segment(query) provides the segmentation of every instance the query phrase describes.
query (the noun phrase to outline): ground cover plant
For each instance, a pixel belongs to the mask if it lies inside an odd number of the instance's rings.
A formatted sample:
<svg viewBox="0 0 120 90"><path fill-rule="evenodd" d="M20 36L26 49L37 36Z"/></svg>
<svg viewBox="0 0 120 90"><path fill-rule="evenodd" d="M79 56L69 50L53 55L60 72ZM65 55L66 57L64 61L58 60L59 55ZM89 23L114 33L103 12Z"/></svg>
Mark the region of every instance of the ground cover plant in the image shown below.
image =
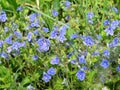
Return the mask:
<svg viewBox="0 0 120 90"><path fill-rule="evenodd" d="M120 11L119 0L58 0L0 0L0 90L120 90L120 53Z"/></svg>

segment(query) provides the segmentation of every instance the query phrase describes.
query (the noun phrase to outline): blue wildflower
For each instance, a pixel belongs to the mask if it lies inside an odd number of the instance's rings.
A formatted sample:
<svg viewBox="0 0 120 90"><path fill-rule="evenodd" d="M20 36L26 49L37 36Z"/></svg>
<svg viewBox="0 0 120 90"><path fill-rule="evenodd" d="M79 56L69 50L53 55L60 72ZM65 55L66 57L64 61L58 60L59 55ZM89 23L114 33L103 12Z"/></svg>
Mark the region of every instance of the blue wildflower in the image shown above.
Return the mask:
<svg viewBox="0 0 120 90"><path fill-rule="evenodd" d="M17 6L17 11L22 11L23 9L20 5L18 8Z"/></svg>
<svg viewBox="0 0 120 90"><path fill-rule="evenodd" d="M88 22L88 23L93 24L93 20L89 19Z"/></svg>
<svg viewBox="0 0 120 90"><path fill-rule="evenodd" d="M0 57L7 59L9 59L9 57L7 53L3 52L1 54L0 52Z"/></svg>
<svg viewBox="0 0 120 90"><path fill-rule="evenodd" d="M36 35L39 35L39 32L37 28L33 33Z"/></svg>
<svg viewBox="0 0 120 90"><path fill-rule="evenodd" d="M55 65L59 64L59 60L60 61L58 57L57 56L53 58L52 59L50 63L53 65L54 65L57 64Z"/></svg>
<svg viewBox="0 0 120 90"><path fill-rule="evenodd" d="M105 59L103 59L100 65L101 66L106 69L107 68L109 67L109 61Z"/></svg>
<svg viewBox="0 0 120 90"><path fill-rule="evenodd" d="M94 13L92 12L88 12L87 16L90 21L94 16Z"/></svg>
<svg viewBox="0 0 120 90"><path fill-rule="evenodd" d="M87 70L88 68L86 66L82 66L80 70L83 71Z"/></svg>
<svg viewBox="0 0 120 90"><path fill-rule="evenodd" d="M1 11L0 14L0 22L5 22L7 20L7 16L5 11Z"/></svg>
<svg viewBox="0 0 120 90"><path fill-rule="evenodd" d="M38 55L37 57L36 55L31 58L36 61L37 59L38 61Z"/></svg>
<svg viewBox="0 0 120 90"><path fill-rule="evenodd" d="M8 32L9 28L8 27L4 27L4 31L5 33Z"/></svg>
<svg viewBox="0 0 120 90"><path fill-rule="evenodd" d="M94 43L91 37L90 36L86 36L84 39L83 43L88 46L93 46Z"/></svg>
<svg viewBox="0 0 120 90"><path fill-rule="evenodd" d="M53 17L57 17L59 13L55 10L52 10L52 15Z"/></svg>
<svg viewBox="0 0 120 90"><path fill-rule="evenodd" d="M56 73L56 69L52 67L46 72L50 75L55 75Z"/></svg>
<svg viewBox="0 0 120 90"><path fill-rule="evenodd" d="M104 50L103 53L105 57L106 55L106 57L110 55L110 54L109 50Z"/></svg>
<svg viewBox="0 0 120 90"><path fill-rule="evenodd" d="M118 65L118 68L117 66L116 71L120 71L120 65Z"/></svg>
<svg viewBox="0 0 120 90"><path fill-rule="evenodd" d="M66 1L65 0L65 5L68 9L70 7L71 3L72 2Z"/></svg>
<svg viewBox="0 0 120 90"><path fill-rule="evenodd" d="M57 38L57 40L61 42L61 43L65 43L63 42L67 40L65 36L63 35L59 35Z"/></svg>
<svg viewBox="0 0 120 90"><path fill-rule="evenodd" d="M79 56L79 63L81 64L85 64L86 62L84 55L83 54L80 58Z"/></svg>
<svg viewBox="0 0 120 90"><path fill-rule="evenodd" d="M11 35L4 40L7 44L12 44L12 35Z"/></svg>
<svg viewBox="0 0 120 90"><path fill-rule="evenodd" d="M31 22L35 22L34 21L37 17L37 13L33 13L29 15L29 19Z"/></svg>
<svg viewBox="0 0 120 90"><path fill-rule="evenodd" d="M40 48L39 47L40 51L48 51L50 47L50 40L45 38L40 38L37 42Z"/></svg>
<svg viewBox="0 0 120 90"><path fill-rule="evenodd" d="M71 38L74 39L79 37L79 35L77 34L72 34Z"/></svg>
<svg viewBox="0 0 120 90"><path fill-rule="evenodd" d="M99 54L99 51L96 51L92 53L92 56L99 56L100 52Z"/></svg>
<svg viewBox="0 0 120 90"><path fill-rule="evenodd" d="M38 19L36 20L35 21L31 23L29 27L31 28L36 27L38 28L39 26L39 20Z"/></svg>
<svg viewBox="0 0 120 90"><path fill-rule="evenodd" d="M114 30L112 26L109 26L109 27L105 29L105 31L107 34L108 35L112 35L112 37L114 33L113 29Z"/></svg>
<svg viewBox="0 0 120 90"><path fill-rule="evenodd" d="M44 72L42 79L42 80L46 82L46 83L50 81L51 77L49 74L45 73Z"/></svg>
<svg viewBox="0 0 120 90"><path fill-rule="evenodd" d="M119 21L117 20L115 20L111 22L110 26L111 26L113 30L117 28L119 25Z"/></svg>
<svg viewBox="0 0 120 90"><path fill-rule="evenodd" d="M27 36L28 41L31 42L32 40L33 33L31 32L29 32Z"/></svg>
<svg viewBox="0 0 120 90"><path fill-rule="evenodd" d="M86 75L83 71L79 70L76 74L78 80L83 81L84 80Z"/></svg>
<svg viewBox="0 0 120 90"><path fill-rule="evenodd" d="M119 38L117 37L115 37L111 43L109 45L110 48L117 46L119 42Z"/></svg>
<svg viewBox="0 0 120 90"><path fill-rule="evenodd" d="M50 33L50 38L52 39L56 39L58 34L58 31L55 30Z"/></svg>
<svg viewBox="0 0 120 90"><path fill-rule="evenodd" d="M3 42L4 41L0 40L0 49L3 45Z"/></svg>
<svg viewBox="0 0 120 90"><path fill-rule="evenodd" d="M21 39L22 37L22 33L15 31L14 30L14 34L18 37L16 38Z"/></svg>
<svg viewBox="0 0 120 90"><path fill-rule="evenodd" d="M115 7L113 7L112 9L117 15L118 13L118 9Z"/></svg>
<svg viewBox="0 0 120 90"><path fill-rule="evenodd" d="M70 18L69 14L68 16L65 17L65 20L69 20Z"/></svg>
<svg viewBox="0 0 120 90"><path fill-rule="evenodd" d="M70 61L71 64L74 64L78 61L75 59Z"/></svg>
<svg viewBox="0 0 120 90"><path fill-rule="evenodd" d="M60 29L60 35L66 35L66 31L67 27L65 26L61 26Z"/></svg>
<svg viewBox="0 0 120 90"><path fill-rule="evenodd" d="M106 26L110 24L110 21L108 20L104 20L104 26Z"/></svg>
<svg viewBox="0 0 120 90"><path fill-rule="evenodd" d="M49 28L43 27L42 30L44 30L45 33L48 33L49 32Z"/></svg>

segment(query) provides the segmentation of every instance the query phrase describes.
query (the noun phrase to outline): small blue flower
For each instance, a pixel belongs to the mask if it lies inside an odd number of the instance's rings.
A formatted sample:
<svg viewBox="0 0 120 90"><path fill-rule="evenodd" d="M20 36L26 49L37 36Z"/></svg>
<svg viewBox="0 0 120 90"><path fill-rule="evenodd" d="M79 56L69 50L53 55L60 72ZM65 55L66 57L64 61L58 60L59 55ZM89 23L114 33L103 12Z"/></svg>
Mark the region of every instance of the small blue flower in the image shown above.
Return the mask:
<svg viewBox="0 0 120 90"><path fill-rule="evenodd" d="M90 21L94 16L94 13L92 12L88 12L87 16Z"/></svg>
<svg viewBox="0 0 120 90"><path fill-rule="evenodd" d="M43 27L42 30L44 30L45 33L48 33L49 32L49 28Z"/></svg>
<svg viewBox="0 0 120 90"><path fill-rule="evenodd" d="M69 8L71 4L71 2L67 1L66 0L65 5L68 9Z"/></svg>
<svg viewBox="0 0 120 90"><path fill-rule="evenodd" d="M88 46L93 46L94 44L94 43L91 37L90 36L86 36L84 39L83 43Z"/></svg>
<svg viewBox="0 0 120 90"><path fill-rule="evenodd" d="M86 74L81 70L79 70L76 74L78 80L83 81L85 78Z"/></svg>
<svg viewBox="0 0 120 90"><path fill-rule="evenodd" d="M110 21L108 20L104 20L104 26L106 26L110 24Z"/></svg>
<svg viewBox="0 0 120 90"><path fill-rule="evenodd" d="M1 40L0 41L0 49L2 47L4 42Z"/></svg>
<svg viewBox="0 0 120 90"><path fill-rule="evenodd" d="M7 44L12 44L13 43L12 40L12 35L11 35L4 40Z"/></svg>
<svg viewBox="0 0 120 90"><path fill-rule="evenodd" d="M117 20L113 20L115 21L112 21L110 25L114 31L119 25L119 21Z"/></svg>
<svg viewBox="0 0 120 90"><path fill-rule="evenodd" d="M85 64L86 62L84 55L83 54L80 58L79 56L79 63L81 64Z"/></svg>
<svg viewBox="0 0 120 90"><path fill-rule="evenodd" d="M104 50L103 53L105 57L106 55L106 57L110 55L110 54L109 50Z"/></svg>
<svg viewBox="0 0 120 90"><path fill-rule="evenodd" d="M93 24L93 20L89 19L88 22L88 23Z"/></svg>
<svg viewBox="0 0 120 90"><path fill-rule="evenodd" d="M44 72L42 79L42 80L46 82L46 83L50 81L51 77L49 74L45 73Z"/></svg>
<svg viewBox="0 0 120 90"><path fill-rule="evenodd" d="M39 32L37 28L33 33L36 35L39 35Z"/></svg>
<svg viewBox="0 0 120 90"><path fill-rule="evenodd" d="M109 26L109 27L105 29L106 34L109 35L113 36L114 32L113 30L114 30L112 26Z"/></svg>
<svg viewBox="0 0 120 90"><path fill-rule="evenodd" d="M59 58L57 56L53 58L52 59L50 63L53 65L57 64L55 65L59 64Z"/></svg>
<svg viewBox="0 0 120 90"><path fill-rule="evenodd" d="M99 51L96 51L92 53L92 56L99 56L100 52L99 54Z"/></svg>
<svg viewBox="0 0 120 90"><path fill-rule="evenodd" d="M117 37L115 37L111 43L109 45L110 48L117 46L119 42L119 38Z"/></svg>
<svg viewBox="0 0 120 90"><path fill-rule="evenodd" d="M17 6L17 11L22 11L23 9L20 5L18 8Z"/></svg>
<svg viewBox="0 0 120 90"><path fill-rule="evenodd" d="M9 28L8 27L4 27L4 31L5 33L8 32Z"/></svg>
<svg viewBox="0 0 120 90"><path fill-rule="evenodd" d="M114 7L112 9L117 15L118 13L118 9Z"/></svg>
<svg viewBox="0 0 120 90"><path fill-rule="evenodd" d="M74 64L78 61L75 59L70 61L71 64Z"/></svg>
<svg viewBox="0 0 120 90"><path fill-rule="evenodd" d="M59 35L57 38L57 40L61 42L61 43L65 43L63 42L67 40L65 36L63 35Z"/></svg>
<svg viewBox="0 0 120 90"><path fill-rule="evenodd" d="M119 73L120 69L120 65L118 65L118 68L117 66L116 71L118 71Z"/></svg>
<svg viewBox="0 0 120 90"><path fill-rule="evenodd" d="M6 22L7 18L6 12L5 11L1 11L0 14L0 22Z"/></svg>
<svg viewBox="0 0 120 90"><path fill-rule="evenodd" d="M69 20L70 18L69 14L68 16L65 17L65 20Z"/></svg>
<svg viewBox="0 0 120 90"><path fill-rule="evenodd" d="M86 66L82 66L80 70L83 71L87 70L88 68Z"/></svg>
<svg viewBox="0 0 120 90"><path fill-rule="evenodd" d="M56 74L56 69L52 67L47 71L48 74L53 76L54 75Z"/></svg>
<svg viewBox="0 0 120 90"><path fill-rule="evenodd" d="M48 51L50 47L50 40L45 38L40 38L37 42L40 48L39 47L40 51Z"/></svg>
<svg viewBox="0 0 120 90"><path fill-rule="evenodd" d="M21 39L22 37L22 33L15 31L14 30L14 34L18 37L16 38Z"/></svg>
<svg viewBox="0 0 120 90"><path fill-rule="evenodd" d="M109 61L105 59L103 59L100 65L101 66L106 69L107 68L109 67Z"/></svg>
<svg viewBox="0 0 120 90"><path fill-rule="evenodd" d="M3 52L1 54L0 52L0 57L7 59L9 59L9 57L7 53Z"/></svg>
<svg viewBox="0 0 120 90"><path fill-rule="evenodd" d="M36 61L37 59L38 61L38 55L37 57L36 55L31 58Z"/></svg>
<svg viewBox="0 0 120 90"><path fill-rule="evenodd" d="M66 31L67 27L65 26L61 26L60 29L60 35L66 35Z"/></svg>
<svg viewBox="0 0 120 90"><path fill-rule="evenodd" d="M29 32L27 36L28 42L31 42L32 40L33 33L31 32Z"/></svg>
<svg viewBox="0 0 120 90"><path fill-rule="evenodd" d="M52 39L56 39L58 34L58 31L55 30L50 33L50 38Z"/></svg>
<svg viewBox="0 0 120 90"><path fill-rule="evenodd" d="M37 14L38 13L33 13L29 15L29 20L32 22L34 22L35 18L36 20Z"/></svg>
<svg viewBox="0 0 120 90"><path fill-rule="evenodd" d="M71 38L74 39L79 37L79 35L77 34L72 34Z"/></svg>
<svg viewBox="0 0 120 90"><path fill-rule="evenodd" d="M53 17L57 17L59 13L55 10L52 10L52 15Z"/></svg>

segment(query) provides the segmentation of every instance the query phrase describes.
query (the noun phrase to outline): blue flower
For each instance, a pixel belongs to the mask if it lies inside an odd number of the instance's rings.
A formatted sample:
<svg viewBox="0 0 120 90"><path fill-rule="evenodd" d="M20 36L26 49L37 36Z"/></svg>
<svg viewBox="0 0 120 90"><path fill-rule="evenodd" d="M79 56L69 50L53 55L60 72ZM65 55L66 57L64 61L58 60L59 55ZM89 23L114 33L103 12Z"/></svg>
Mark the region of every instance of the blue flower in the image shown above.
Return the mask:
<svg viewBox="0 0 120 90"><path fill-rule="evenodd" d="M117 37L115 37L111 43L109 45L110 48L117 46L119 42L119 38Z"/></svg>
<svg viewBox="0 0 120 90"><path fill-rule="evenodd" d="M94 43L91 37L90 36L86 36L84 39L83 43L88 46L93 46Z"/></svg>
<svg viewBox="0 0 120 90"><path fill-rule="evenodd" d="M112 9L117 15L118 13L118 9L114 7Z"/></svg>
<svg viewBox="0 0 120 90"><path fill-rule="evenodd" d="M84 55L83 54L80 58L79 56L79 63L81 64L85 64L86 62Z"/></svg>
<svg viewBox="0 0 120 90"><path fill-rule="evenodd" d="M37 28L33 33L36 35L39 35L39 32Z"/></svg>
<svg viewBox="0 0 120 90"><path fill-rule="evenodd" d="M106 26L110 24L110 21L108 20L104 20L104 26Z"/></svg>
<svg viewBox="0 0 120 90"><path fill-rule="evenodd" d="M56 69L52 67L46 72L50 75L55 75L56 73Z"/></svg>
<svg viewBox="0 0 120 90"><path fill-rule="evenodd" d="M83 81L85 78L86 74L81 70L79 70L76 74L78 80Z"/></svg>
<svg viewBox="0 0 120 90"><path fill-rule="evenodd" d="M4 58L8 60L9 58L8 54L4 52L2 52L1 54L0 52L0 57Z"/></svg>
<svg viewBox="0 0 120 90"><path fill-rule="evenodd" d="M20 5L18 8L17 6L17 11L22 11L23 9Z"/></svg>
<svg viewBox="0 0 120 90"><path fill-rule="evenodd" d="M61 43L65 43L63 42L67 40L65 36L63 35L59 35L57 38L57 40L61 42Z"/></svg>
<svg viewBox="0 0 120 90"><path fill-rule="evenodd" d="M0 22L5 22L7 20L7 16L5 12L3 11L1 11L0 14Z"/></svg>
<svg viewBox="0 0 120 90"><path fill-rule="evenodd" d="M48 33L49 32L49 28L43 27L42 30L44 30L45 33Z"/></svg>
<svg viewBox="0 0 120 90"><path fill-rule="evenodd" d="M99 56L100 52L99 54L99 51L96 51L92 53L92 56Z"/></svg>
<svg viewBox="0 0 120 90"><path fill-rule="evenodd" d="M0 40L0 49L3 45L3 42L4 41Z"/></svg>
<svg viewBox="0 0 120 90"><path fill-rule="evenodd" d="M42 79L42 80L46 82L46 83L50 81L51 77L49 74L45 73L44 72Z"/></svg>
<svg viewBox="0 0 120 90"><path fill-rule="evenodd" d="M37 57L36 55L31 58L36 61L37 59L38 61L38 55Z"/></svg>
<svg viewBox="0 0 120 90"><path fill-rule="evenodd" d="M55 30L50 33L50 38L52 39L56 39L58 34L58 31Z"/></svg>
<svg viewBox="0 0 120 90"><path fill-rule="evenodd" d="M59 64L59 58L57 56L53 58L52 59L50 63L53 65L57 64L55 65Z"/></svg>
<svg viewBox="0 0 120 90"><path fill-rule="evenodd" d="M88 23L93 24L93 20L89 19L88 22Z"/></svg>
<svg viewBox="0 0 120 90"><path fill-rule="evenodd" d="M38 28L39 26L39 20L38 19L36 20L35 21L31 23L29 27L31 28L36 27Z"/></svg>
<svg viewBox="0 0 120 90"><path fill-rule="evenodd" d="M92 12L88 12L87 16L90 21L94 16L94 13Z"/></svg>
<svg viewBox="0 0 120 90"><path fill-rule="evenodd" d="M117 66L116 71L120 71L120 65L118 65L118 68Z"/></svg>
<svg viewBox="0 0 120 90"><path fill-rule="evenodd" d="M78 34L72 34L71 38L74 39L79 37Z"/></svg>
<svg viewBox="0 0 120 90"><path fill-rule="evenodd" d="M65 26L61 26L60 29L60 35L66 35L66 31L67 27Z"/></svg>
<svg viewBox="0 0 120 90"><path fill-rule="evenodd" d="M7 44L12 44L12 35L11 35L4 40Z"/></svg>
<svg viewBox="0 0 120 90"><path fill-rule="evenodd" d="M111 26L113 30L117 28L119 25L119 21L117 20L115 20L111 22L110 26Z"/></svg>
<svg viewBox="0 0 120 90"><path fill-rule="evenodd" d="M105 31L107 34L108 35L112 35L112 37L114 33L113 29L114 30L112 26L109 26L109 27L105 29Z"/></svg>
<svg viewBox="0 0 120 90"><path fill-rule="evenodd" d="M65 17L65 20L69 20L70 18L69 14L68 16Z"/></svg>
<svg viewBox="0 0 120 90"><path fill-rule="evenodd" d="M109 67L109 61L105 59L103 59L100 65L101 66L106 69L107 68Z"/></svg>
<svg viewBox="0 0 120 90"><path fill-rule="evenodd" d="M37 14L38 13L33 13L29 15L29 20L32 22L34 22L35 18L36 20Z"/></svg>
<svg viewBox="0 0 120 90"><path fill-rule="evenodd" d="M82 66L80 70L83 71L87 70L88 68L86 66Z"/></svg>
<svg viewBox="0 0 120 90"><path fill-rule="evenodd" d="M65 5L68 9L69 8L71 4L71 2L67 1L66 0Z"/></svg>
<svg viewBox="0 0 120 90"><path fill-rule="evenodd" d="M109 56L110 54L109 50L104 50L103 52L104 56Z"/></svg>
<svg viewBox="0 0 120 90"><path fill-rule="evenodd" d="M52 15L53 17L57 17L59 13L55 10L52 10Z"/></svg>
<svg viewBox="0 0 120 90"><path fill-rule="evenodd" d="M39 47L40 51L48 51L50 47L50 40L45 38L40 38L37 42L40 48Z"/></svg>
<svg viewBox="0 0 120 90"><path fill-rule="evenodd" d="M18 37L16 38L21 39L22 37L22 33L15 31L14 30L14 34Z"/></svg>
<svg viewBox="0 0 120 90"><path fill-rule="evenodd" d="M5 33L8 32L9 28L8 27L4 27L4 31Z"/></svg>
<svg viewBox="0 0 120 90"><path fill-rule="evenodd" d="M33 33L31 32L29 32L27 36L28 41L31 42L32 40Z"/></svg>
<svg viewBox="0 0 120 90"><path fill-rule="evenodd" d="M78 61L75 59L70 61L71 64L74 64Z"/></svg>

